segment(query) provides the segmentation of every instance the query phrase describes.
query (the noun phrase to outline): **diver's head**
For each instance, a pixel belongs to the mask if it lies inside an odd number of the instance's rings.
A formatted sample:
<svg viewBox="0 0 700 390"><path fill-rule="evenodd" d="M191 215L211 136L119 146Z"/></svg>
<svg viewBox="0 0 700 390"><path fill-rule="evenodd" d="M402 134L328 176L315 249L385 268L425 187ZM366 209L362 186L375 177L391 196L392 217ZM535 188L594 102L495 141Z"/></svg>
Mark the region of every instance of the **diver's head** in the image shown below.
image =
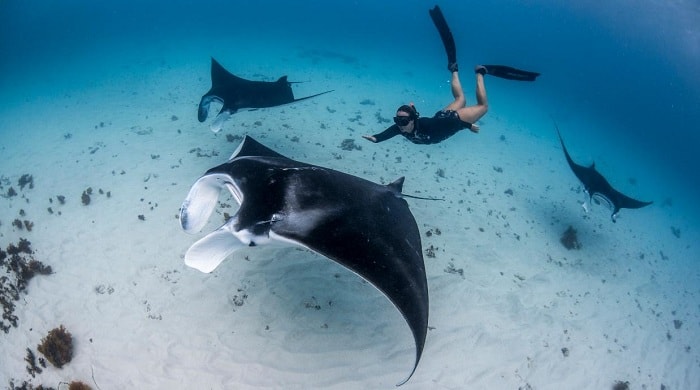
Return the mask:
<svg viewBox="0 0 700 390"><path fill-rule="evenodd" d="M399 113L403 113L408 115L412 120L419 118L419 114L416 109L413 103L412 103L408 105L403 105L398 108L397 111L397 117Z"/></svg>
<svg viewBox="0 0 700 390"><path fill-rule="evenodd" d="M419 114L412 103L409 105L403 105L398 108L394 121L401 131L409 133L413 131L415 125L414 121L419 118Z"/></svg>

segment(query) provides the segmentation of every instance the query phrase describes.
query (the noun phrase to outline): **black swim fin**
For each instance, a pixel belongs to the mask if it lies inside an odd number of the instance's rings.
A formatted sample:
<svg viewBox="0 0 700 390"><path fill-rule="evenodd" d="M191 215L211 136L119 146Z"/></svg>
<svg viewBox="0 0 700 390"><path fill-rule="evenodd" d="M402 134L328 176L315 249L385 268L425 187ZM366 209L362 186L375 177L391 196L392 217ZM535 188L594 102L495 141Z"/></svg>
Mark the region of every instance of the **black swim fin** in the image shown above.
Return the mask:
<svg viewBox="0 0 700 390"><path fill-rule="evenodd" d="M488 75L511 80L524 81L534 81L540 74L540 73L521 70L507 66L501 65L482 65L486 68L486 72Z"/></svg>
<svg viewBox="0 0 700 390"><path fill-rule="evenodd" d="M448 60L448 69L452 72L457 71L457 67L456 48L453 36L442 13L440 8L436 5L433 9L429 10L430 15L440 35L445 48Z"/></svg>

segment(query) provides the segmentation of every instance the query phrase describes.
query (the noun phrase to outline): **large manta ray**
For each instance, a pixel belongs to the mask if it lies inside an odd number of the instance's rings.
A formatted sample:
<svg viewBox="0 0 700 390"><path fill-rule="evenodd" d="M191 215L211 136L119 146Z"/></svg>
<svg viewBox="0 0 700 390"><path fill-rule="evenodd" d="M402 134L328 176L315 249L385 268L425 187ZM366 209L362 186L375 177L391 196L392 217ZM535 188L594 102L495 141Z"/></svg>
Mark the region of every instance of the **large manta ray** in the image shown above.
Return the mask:
<svg viewBox="0 0 700 390"><path fill-rule="evenodd" d="M612 211L611 218L613 222L616 222L617 214L621 208L627 208L634 209L643 207L651 204L654 202L645 202L634 199L614 189L609 183L595 168L595 162L589 168L576 164L569 155L559 130L555 125L567 162L574 173L583 185L589 201L594 197L601 199L609 205ZM583 208L587 211L586 204L584 201Z"/></svg>
<svg viewBox="0 0 700 390"><path fill-rule="evenodd" d="M225 121L233 114L242 108L248 108L255 109L272 107L291 103L315 97L333 91L327 91L295 100L291 87L291 82L287 81L287 76L280 77L276 82L254 81L244 79L234 75L228 71L212 57L211 62L211 79L212 85L209 91L203 95L200 101L198 111L198 121L203 122L207 119L210 103L216 101L222 104L222 108L211 125L212 131L218 132Z"/></svg>
<svg viewBox="0 0 700 390"><path fill-rule="evenodd" d="M368 281L388 297L405 318L412 332L416 348L415 364L404 384L416 369L424 347L428 323L428 292L419 229L402 195L403 176L389 185L381 185L341 172L292 160L246 136L238 148L227 162L209 170L193 185L181 208L180 221L182 228L189 233L199 232L207 222L217 203L221 191L227 188L241 207L226 223L191 246L184 257L186 265L207 273L212 271L227 257L242 247L261 245L277 241L302 246L329 258L349 269Z"/></svg>

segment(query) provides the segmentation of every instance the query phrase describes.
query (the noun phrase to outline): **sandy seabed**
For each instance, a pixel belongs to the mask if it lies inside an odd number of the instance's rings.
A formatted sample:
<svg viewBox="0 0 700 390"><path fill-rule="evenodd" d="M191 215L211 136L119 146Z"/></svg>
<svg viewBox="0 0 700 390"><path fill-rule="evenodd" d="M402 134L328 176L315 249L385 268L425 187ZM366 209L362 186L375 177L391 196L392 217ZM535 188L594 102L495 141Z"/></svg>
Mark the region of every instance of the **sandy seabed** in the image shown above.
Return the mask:
<svg viewBox="0 0 700 390"><path fill-rule="evenodd" d="M198 99L209 87L207 56L196 63L142 61L74 89L59 86L15 100L1 108L2 194L13 186L19 195L0 198L0 236L3 248L23 237L31 242L35 258L52 267L54 274L35 277L17 304L18 327L1 336L0 384L28 382L52 386L78 379L98 388L242 388L392 388L410 372L415 354L411 334L401 315L382 294L348 270L310 251L292 247L255 247L240 251L209 275L184 266L183 253L200 237L183 233L177 219L179 207L193 182L208 169L227 160L245 133L290 158L385 183L406 175L405 194L445 198L441 201L407 200L421 231L430 297L430 326L421 363L405 389L606 389L618 381L629 381L631 389L690 389L700 383L700 324L697 222L671 194L653 191L658 177L620 183L621 190L655 199L654 205L640 210L623 210L618 223L611 223L608 210L597 204L587 215L579 205L585 199L579 183L567 166L547 112L528 113L515 108L521 95L504 96L513 85L488 79L492 108L481 124L481 134L461 133L439 146L417 146L398 138L375 145L360 138L384 129L404 96L414 96L426 115L438 110L449 93L443 78L437 87L407 70L397 77L350 56L298 49L289 52L280 64L240 75L250 78L282 76L309 82L293 85L297 97L335 88L331 94L292 105L235 114L217 135L195 119ZM74 359L61 369L49 367L33 379L26 373L26 348L34 349L48 331L62 324L74 335ZM593 151L577 143L575 116L559 123L574 159L583 160ZM224 198L206 232L224 223L224 213L235 213L234 200ZM569 225L575 229L582 248L568 251L559 240ZM34 187L19 190L16 183L23 174L33 175ZM17 218L34 223L31 232L11 224ZM221 62L233 71L246 65L224 57ZM340 148L345 139L352 139L356 148ZM90 189L90 202L85 206L81 195ZM401 78L416 81L407 88Z"/></svg>

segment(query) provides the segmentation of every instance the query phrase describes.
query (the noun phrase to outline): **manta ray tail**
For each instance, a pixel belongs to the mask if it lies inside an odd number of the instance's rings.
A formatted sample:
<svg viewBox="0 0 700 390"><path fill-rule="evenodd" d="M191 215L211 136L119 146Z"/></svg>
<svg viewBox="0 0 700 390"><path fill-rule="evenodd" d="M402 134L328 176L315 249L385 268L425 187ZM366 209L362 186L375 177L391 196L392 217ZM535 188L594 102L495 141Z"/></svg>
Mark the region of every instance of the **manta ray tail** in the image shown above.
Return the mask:
<svg viewBox="0 0 700 390"><path fill-rule="evenodd" d="M558 136L567 161L569 165L572 169L573 170L576 164L575 164L570 155L565 145L559 129L555 121L555 127Z"/></svg>
<svg viewBox="0 0 700 390"><path fill-rule="evenodd" d="M330 90L326 91L312 95L300 98L294 100L293 102L296 102L308 99L322 95L328 93L335 91L333 90Z"/></svg>

